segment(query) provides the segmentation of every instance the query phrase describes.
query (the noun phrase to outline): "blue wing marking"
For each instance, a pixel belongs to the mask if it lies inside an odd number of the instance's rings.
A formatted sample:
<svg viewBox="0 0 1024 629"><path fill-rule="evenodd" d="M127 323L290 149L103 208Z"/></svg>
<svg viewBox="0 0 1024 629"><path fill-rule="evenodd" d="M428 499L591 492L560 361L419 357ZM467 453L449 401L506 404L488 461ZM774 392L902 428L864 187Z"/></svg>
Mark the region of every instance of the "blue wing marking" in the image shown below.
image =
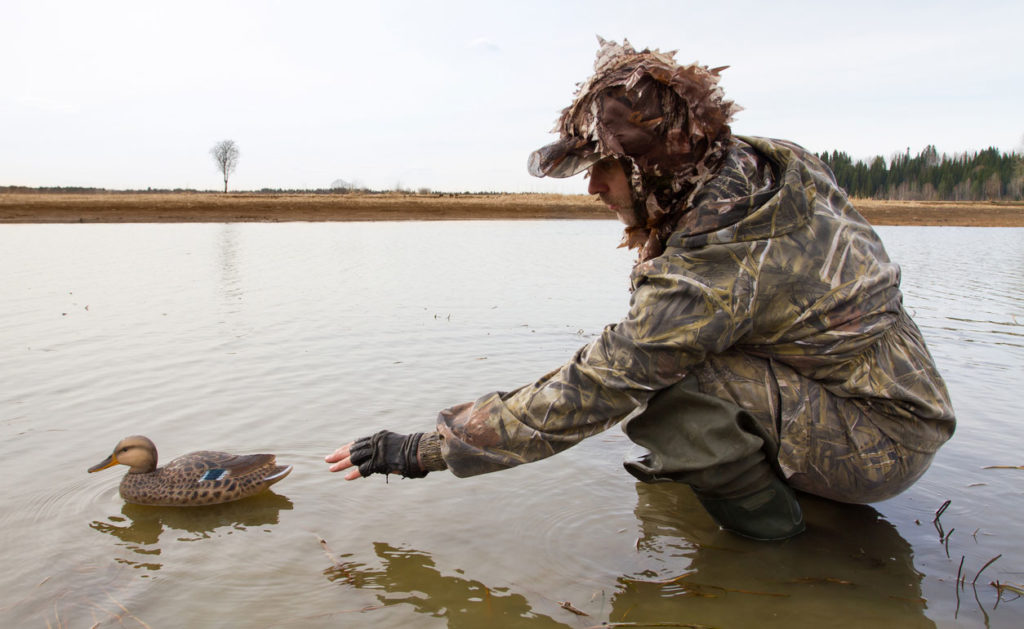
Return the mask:
<svg viewBox="0 0 1024 629"><path fill-rule="evenodd" d="M227 469L218 468L215 468L205 471L199 480L202 481L214 481L219 480L224 477L227 473Z"/></svg>

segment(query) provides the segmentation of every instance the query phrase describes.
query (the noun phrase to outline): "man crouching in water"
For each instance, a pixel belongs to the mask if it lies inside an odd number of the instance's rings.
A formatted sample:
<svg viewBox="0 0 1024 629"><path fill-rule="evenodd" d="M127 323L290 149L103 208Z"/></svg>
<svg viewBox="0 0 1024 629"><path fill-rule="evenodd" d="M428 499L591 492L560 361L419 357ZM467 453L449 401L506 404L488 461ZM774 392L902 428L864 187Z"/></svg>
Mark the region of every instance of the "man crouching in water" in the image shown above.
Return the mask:
<svg viewBox="0 0 1024 629"><path fill-rule="evenodd" d="M460 478L495 471L551 456L622 421L625 434L648 453L624 464L627 471L645 482L672 481L688 484L714 520L725 529L758 540L781 540L798 534L806 527L794 489L839 501L864 504L889 498L906 489L926 471L937 449L954 434L955 420L948 394L918 328L903 309L898 266L890 261L876 233L852 206L824 163L792 142L732 135L729 123L737 107L722 96L717 69L676 63L674 55L601 41L594 72L558 121L559 139L530 155L529 170L534 176L568 177L587 170L590 187L625 224L624 244L638 250L629 313L556 370L510 393L496 392L440 412L434 431L404 435L383 431L347 444L326 457L332 471L349 470L347 480L382 472L416 478L446 468Z"/></svg>

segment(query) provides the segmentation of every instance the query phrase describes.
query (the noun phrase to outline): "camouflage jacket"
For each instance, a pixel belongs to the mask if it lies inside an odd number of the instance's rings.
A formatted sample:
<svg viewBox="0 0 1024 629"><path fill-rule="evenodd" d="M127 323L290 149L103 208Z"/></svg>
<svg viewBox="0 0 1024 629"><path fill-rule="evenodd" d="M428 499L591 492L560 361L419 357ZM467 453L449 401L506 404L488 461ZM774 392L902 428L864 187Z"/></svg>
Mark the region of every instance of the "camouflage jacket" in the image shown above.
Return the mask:
<svg viewBox="0 0 1024 629"><path fill-rule="evenodd" d="M632 272L633 293L628 315L574 355L570 361L531 384L507 393L496 392L441 412L437 420L445 463L456 476L468 476L502 469L553 455L645 408L647 401L658 391L676 383L698 368L708 355L739 351L788 366L775 372L775 377L811 380L831 395L863 400L872 422L887 436L915 451L933 452L952 434L955 422L948 395L917 328L903 310L899 267L891 262L873 229L853 208L824 163L794 144L745 136L734 140L719 174L698 191L661 255L637 265ZM822 420L799 415L797 399L788 411L784 400L775 420L783 442L804 432L799 423ZM779 390L806 391L801 382L778 382ZM782 456L799 459L801 446L783 448ZM786 469L800 469L799 460L780 461Z"/></svg>

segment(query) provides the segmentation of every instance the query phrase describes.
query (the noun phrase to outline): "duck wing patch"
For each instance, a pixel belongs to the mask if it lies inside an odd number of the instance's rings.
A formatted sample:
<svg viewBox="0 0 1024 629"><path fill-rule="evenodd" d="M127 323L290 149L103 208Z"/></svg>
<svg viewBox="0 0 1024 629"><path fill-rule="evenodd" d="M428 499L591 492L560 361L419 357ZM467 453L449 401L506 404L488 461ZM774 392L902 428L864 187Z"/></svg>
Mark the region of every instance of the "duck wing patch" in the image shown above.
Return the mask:
<svg viewBox="0 0 1024 629"><path fill-rule="evenodd" d="M198 481L214 481L219 480L228 474L228 470L221 468L212 468L207 470L199 477Z"/></svg>

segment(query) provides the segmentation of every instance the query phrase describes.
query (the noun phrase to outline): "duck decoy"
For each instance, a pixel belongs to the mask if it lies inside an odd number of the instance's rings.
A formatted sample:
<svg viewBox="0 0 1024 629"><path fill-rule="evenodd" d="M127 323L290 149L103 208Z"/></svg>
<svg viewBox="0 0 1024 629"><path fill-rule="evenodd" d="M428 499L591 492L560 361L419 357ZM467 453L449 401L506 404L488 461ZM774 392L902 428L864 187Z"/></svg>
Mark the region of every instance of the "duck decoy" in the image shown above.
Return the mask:
<svg viewBox="0 0 1024 629"><path fill-rule="evenodd" d="M124 500L133 504L160 506L198 506L224 503L252 496L287 476L292 470L292 466L277 465L275 454L236 455L214 451L197 451L178 457L162 467L157 467L157 451L153 441L143 436L128 436L119 442L110 456L87 471L91 473L120 464L130 468L121 481L119 491Z"/></svg>

